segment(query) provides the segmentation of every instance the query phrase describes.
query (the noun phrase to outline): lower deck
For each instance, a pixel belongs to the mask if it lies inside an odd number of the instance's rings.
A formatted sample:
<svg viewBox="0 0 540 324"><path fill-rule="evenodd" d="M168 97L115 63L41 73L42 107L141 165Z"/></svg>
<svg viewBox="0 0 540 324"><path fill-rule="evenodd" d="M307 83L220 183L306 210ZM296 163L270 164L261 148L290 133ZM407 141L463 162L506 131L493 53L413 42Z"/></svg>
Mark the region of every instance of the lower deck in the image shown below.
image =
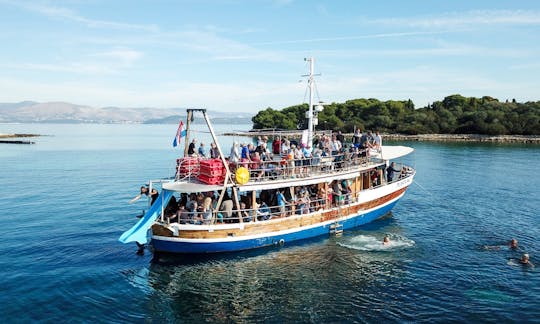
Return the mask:
<svg viewBox="0 0 540 324"><path fill-rule="evenodd" d="M275 218L269 220L238 223L202 225L157 222L152 225L152 245L156 251L180 253L206 253L245 250L260 247L279 244L338 232L360 226L370 222L388 213L404 194L407 188L412 182L412 175L394 183L370 190L369 194L365 193L363 199L325 209L320 209L309 213Z"/></svg>

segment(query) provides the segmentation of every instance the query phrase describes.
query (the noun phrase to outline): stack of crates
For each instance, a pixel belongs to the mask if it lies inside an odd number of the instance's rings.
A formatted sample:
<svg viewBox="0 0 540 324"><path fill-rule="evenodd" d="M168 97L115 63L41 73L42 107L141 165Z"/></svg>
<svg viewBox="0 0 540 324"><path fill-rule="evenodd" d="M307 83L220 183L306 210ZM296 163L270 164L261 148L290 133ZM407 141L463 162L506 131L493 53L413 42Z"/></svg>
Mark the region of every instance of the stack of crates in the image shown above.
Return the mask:
<svg viewBox="0 0 540 324"><path fill-rule="evenodd" d="M199 174L199 165L200 161L198 157L183 157L185 158L181 158L177 159L176 172L176 173L178 177L190 176L195 176Z"/></svg>
<svg viewBox="0 0 540 324"><path fill-rule="evenodd" d="M198 180L207 184L215 185L216 184L222 184L224 181L224 177L226 172L223 163L221 159L210 159L206 160L200 160L200 167L199 171Z"/></svg>

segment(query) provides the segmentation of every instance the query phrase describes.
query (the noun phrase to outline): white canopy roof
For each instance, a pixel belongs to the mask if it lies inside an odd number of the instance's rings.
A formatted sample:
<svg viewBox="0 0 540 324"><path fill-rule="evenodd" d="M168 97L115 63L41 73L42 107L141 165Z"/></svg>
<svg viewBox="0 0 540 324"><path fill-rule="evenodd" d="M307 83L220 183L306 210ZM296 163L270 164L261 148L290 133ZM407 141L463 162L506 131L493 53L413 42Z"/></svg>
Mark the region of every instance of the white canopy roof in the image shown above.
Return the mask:
<svg viewBox="0 0 540 324"><path fill-rule="evenodd" d="M191 193L194 192L203 192L214 191L223 189L223 185L211 185L200 183L178 182L173 182L169 183L164 183L162 186L163 189L171 191Z"/></svg>
<svg viewBox="0 0 540 324"><path fill-rule="evenodd" d="M379 157L384 160L390 160L398 158L409 154L414 151L414 149L410 147L402 146L382 146L381 151L381 153L372 154L372 156Z"/></svg>

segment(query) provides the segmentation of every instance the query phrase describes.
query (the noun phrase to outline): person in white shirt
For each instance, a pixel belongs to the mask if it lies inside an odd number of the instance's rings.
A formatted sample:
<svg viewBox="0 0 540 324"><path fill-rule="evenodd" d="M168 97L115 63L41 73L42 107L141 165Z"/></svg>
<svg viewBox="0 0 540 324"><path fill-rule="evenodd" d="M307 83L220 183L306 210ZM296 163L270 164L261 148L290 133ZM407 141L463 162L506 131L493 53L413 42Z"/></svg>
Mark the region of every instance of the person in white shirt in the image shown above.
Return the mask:
<svg viewBox="0 0 540 324"><path fill-rule="evenodd" d="M382 146L382 138L379 132L380 131L376 131L376 133L374 137L374 143L373 148L377 150L378 151L380 151Z"/></svg>

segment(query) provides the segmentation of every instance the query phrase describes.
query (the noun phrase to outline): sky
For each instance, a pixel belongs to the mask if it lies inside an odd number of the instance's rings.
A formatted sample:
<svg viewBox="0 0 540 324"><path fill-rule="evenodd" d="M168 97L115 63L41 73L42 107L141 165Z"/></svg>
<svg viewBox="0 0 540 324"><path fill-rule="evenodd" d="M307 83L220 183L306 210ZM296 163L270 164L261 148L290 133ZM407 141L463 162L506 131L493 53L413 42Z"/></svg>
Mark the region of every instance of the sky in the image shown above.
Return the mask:
<svg viewBox="0 0 540 324"><path fill-rule="evenodd" d="M307 56L315 59L317 99L328 103L360 98L375 98L381 100L412 100L417 109L452 94L479 97L487 95L503 100L515 98L519 102L540 101L540 1L455 0L449 1L383 1L208 0L128 1L92 0L36 1L0 0L0 102L16 102L30 100L41 102L60 101L96 107L193 107L228 112L255 112L270 107L278 109L307 102L305 75L308 71Z"/></svg>

